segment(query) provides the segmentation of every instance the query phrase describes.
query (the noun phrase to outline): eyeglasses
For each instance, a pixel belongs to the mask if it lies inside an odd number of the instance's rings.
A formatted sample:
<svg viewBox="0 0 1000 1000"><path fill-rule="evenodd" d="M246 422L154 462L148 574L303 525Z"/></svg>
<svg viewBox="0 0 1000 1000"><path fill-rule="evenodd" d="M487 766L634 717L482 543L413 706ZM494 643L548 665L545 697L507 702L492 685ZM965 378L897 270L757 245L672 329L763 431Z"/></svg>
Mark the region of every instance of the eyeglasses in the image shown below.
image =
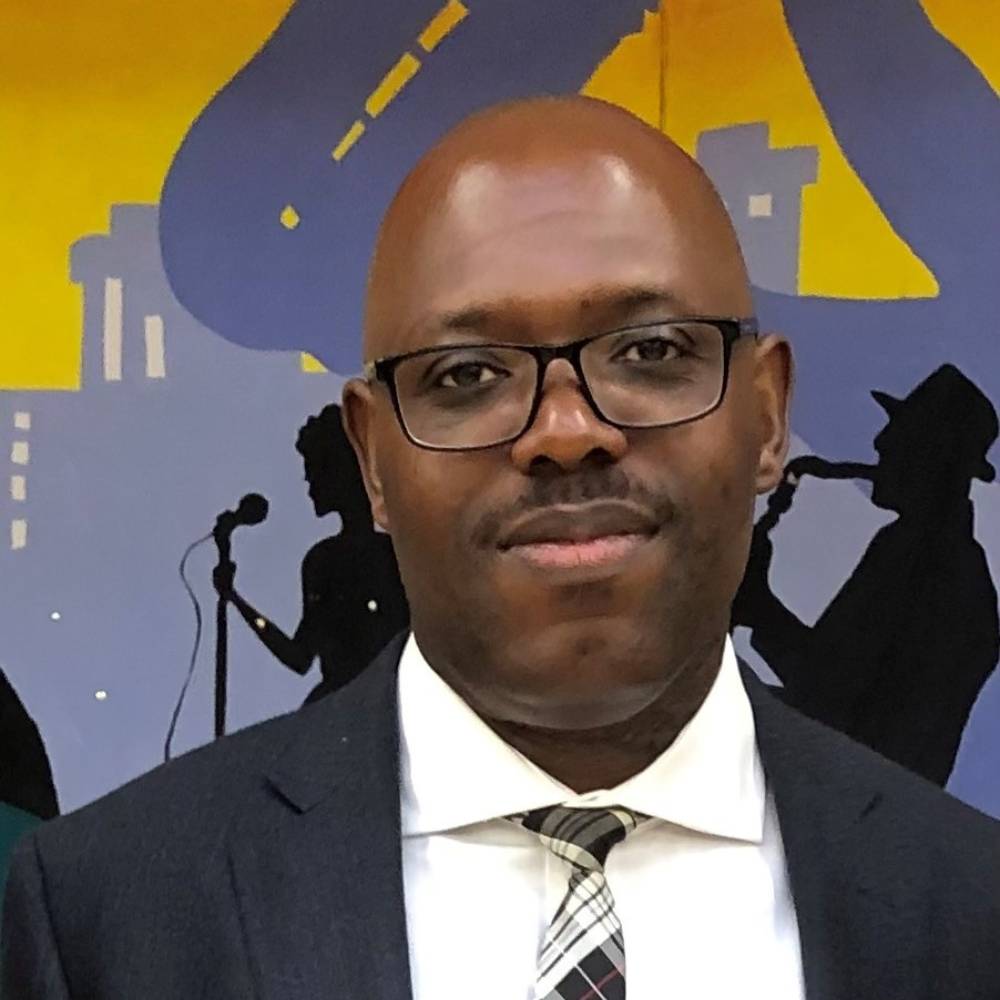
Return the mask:
<svg viewBox="0 0 1000 1000"><path fill-rule="evenodd" d="M756 336L759 332L756 318L679 317L622 328L556 346L472 343L430 347L365 363L365 378L387 384L399 423L408 440L421 448L444 451L477 450L515 441L532 425L541 404L544 375L549 362L563 357L573 365L583 395L599 419L621 429L663 428L693 421L708 415L720 405L727 387L732 346L742 336Z"/></svg>

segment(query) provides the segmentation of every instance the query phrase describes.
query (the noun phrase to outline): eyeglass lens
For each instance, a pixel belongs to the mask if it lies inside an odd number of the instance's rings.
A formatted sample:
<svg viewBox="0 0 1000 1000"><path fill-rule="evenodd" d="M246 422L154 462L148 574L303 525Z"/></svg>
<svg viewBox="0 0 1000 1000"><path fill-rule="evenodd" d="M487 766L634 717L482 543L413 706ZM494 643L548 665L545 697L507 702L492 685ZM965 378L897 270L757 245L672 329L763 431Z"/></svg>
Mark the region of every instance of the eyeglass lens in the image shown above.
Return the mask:
<svg viewBox="0 0 1000 1000"><path fill-rule="evenodd" d="M600 413L612 423L634 428L663 426L696 418L717 406L724 384L724 339L719 328L706 322L662 323L615 331L592 340L582 347L580 361L585 381ZM484 447L514 438L524 431L534 403L539 365L529 351L505 346L484 345L441 349L402 360L395 369L396 392L402 419L411 437L424 445L441 448Z"/></svg>

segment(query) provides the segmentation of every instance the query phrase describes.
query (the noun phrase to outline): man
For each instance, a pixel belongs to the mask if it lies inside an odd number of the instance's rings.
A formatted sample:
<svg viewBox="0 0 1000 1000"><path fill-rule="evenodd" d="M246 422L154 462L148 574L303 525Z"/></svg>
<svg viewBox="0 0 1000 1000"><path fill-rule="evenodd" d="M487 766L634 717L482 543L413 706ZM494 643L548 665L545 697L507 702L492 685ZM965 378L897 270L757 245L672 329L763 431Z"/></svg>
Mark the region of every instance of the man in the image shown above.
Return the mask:
<svg viewBox="0 0 1000 1000"><path fill-rule="evenodd" d="M786 449L790 359L784 340L755 334L744 266L723 206L696 165L661 135L607 104L571 99L533 101L495 109L463 123L423 159L389 207L372 265L365 334L366 378L348 383L343 405L377 523L391 533L411 609L412 637L396 640L355 682L319 703L198 752L31 836L18 852L8 898L4 972L9 993L25 998L434 998L722 998L997 998L1000 994L1000 835L995 824L903 770L779 703L736 664L726 628L749 548L754 497L779 481Z"/></svg>

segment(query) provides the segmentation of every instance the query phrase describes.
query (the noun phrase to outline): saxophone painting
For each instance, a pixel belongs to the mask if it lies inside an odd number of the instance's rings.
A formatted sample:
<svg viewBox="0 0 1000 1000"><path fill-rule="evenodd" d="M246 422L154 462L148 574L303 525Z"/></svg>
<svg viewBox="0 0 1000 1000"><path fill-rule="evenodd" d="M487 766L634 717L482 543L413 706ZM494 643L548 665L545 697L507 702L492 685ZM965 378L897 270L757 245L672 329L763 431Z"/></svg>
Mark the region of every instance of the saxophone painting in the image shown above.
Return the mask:
<svg viewBox="0 0 1000 1000"><path fill-rule="evenodd" d="M874 440L877 464L833 462L809 454L792 459L754 529L749 565L734 607L733 624L751 628L751 645L781 681L783 697L799 709L942 786L952 773L963 730L978 694L995 667L1000 647L996 591L983 550L973 535L972 480L992 482L996 471L984 456L998 434L997 413L985 395L953 365L943 365L900 400L880 391L871 393L889 418ZM897 516L876 533L853 572L813 625L805 625L771 590L768 579L773 553L771 534L790 505L804 476L862 481L870 486L872 504Z"/></svg>

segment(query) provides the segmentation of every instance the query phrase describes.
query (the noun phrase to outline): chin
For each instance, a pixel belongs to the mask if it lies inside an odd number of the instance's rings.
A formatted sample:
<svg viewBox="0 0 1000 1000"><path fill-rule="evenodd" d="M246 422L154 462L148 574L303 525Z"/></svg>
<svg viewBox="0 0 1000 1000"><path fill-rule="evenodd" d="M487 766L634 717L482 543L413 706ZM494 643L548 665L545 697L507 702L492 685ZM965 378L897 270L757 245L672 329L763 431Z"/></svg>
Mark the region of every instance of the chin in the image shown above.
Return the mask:
<svg viewBox="0 0 1000 1000"><path fill-rule="evenodd" d="M615 673L604 676L595 676L582 689L579 683L571 685L534 685L529 693L512 684L512 697L497 707L496 717L518 724L549 730L593 730L625 722L640 714L662 693L662 684L641 683L623 684L620 674Z"/></svg>
<svg viewBox="0 0 1000 1000"><path fill-rule="evenodd" d="M629 689L617 692L617 697L612 698L607 691L601 692L599 697L591 701L577 701L558 706L548 706L547 721L538 724L545 728L558 730L579 731L596 730L625 723L639 715L658 699L662 689L658 687L651 690L647 688Z"/></svg>
<svg viewBox="0 0 1000 1000"><path fill-rule="evenodd" d="M634 619L600 617L552 623L542 628L523 628L502 648L503 670L496 669L509 702L517 705L525 717L518 721L555 728L588 728L626 719L644 707L649 690L659 691L662 686L663 647L656 637L639 638L641 631Z"/></svg>

